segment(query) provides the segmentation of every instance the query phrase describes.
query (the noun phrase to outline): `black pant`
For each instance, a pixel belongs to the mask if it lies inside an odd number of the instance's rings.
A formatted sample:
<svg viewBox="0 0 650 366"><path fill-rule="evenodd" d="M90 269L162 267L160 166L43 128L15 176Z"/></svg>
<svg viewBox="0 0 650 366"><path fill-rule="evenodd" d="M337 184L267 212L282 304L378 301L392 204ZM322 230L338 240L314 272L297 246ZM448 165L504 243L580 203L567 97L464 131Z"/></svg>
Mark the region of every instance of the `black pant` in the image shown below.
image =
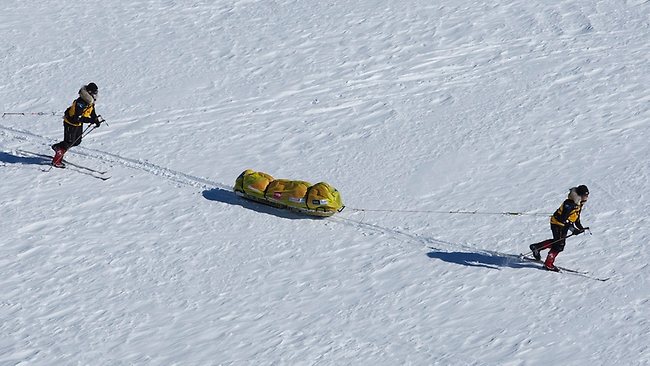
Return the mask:
<svg viewBox="0 0 650 366"><path fill-rule="evenodd" d="M568 231L568 226L562 226L551 224L551 228L553 239L548 239L538 243L533 244L532 248L534 248L537 250L541 250L549 248L559 253L563 251L565 246L565 239L567 235Z"/></svg>
<svg viewBox="0 0 650 366"><path fill-rule="evenodd" d="M80 144L82 139L83 129L83 125L77 126L73 126L64 122L64 140L52 146L55 150L58 149L62 149L67 150L72 147Z"/></svg>
<svg viewBox="0 0 650 366"><path fill-rule="evenodd" d="M553 239L554 243L551 247L551 250L555 250L557 252L563 252L565 245L565 239L567 235L569 229L568 225L563 226L555 225L551 224L551 230L553 235Z"/></svg>

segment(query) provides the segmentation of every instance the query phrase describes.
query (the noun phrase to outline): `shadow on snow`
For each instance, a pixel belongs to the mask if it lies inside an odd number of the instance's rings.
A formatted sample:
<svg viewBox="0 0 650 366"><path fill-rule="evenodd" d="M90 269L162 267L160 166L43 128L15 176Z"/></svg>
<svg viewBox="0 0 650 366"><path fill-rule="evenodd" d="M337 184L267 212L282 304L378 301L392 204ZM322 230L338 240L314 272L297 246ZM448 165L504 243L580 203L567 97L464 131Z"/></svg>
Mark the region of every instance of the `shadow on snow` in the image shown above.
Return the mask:
<svg viewBox="0 0 650 366"><path fill-rule="evenodd" d="M473 267L481 267L493 269L508 268L542 268L539 264L521 259L518 255L508 254L490 251L475 249L456 243L434 238L418 236L401 229L390 228L375 224L365 222L361 220L348 217L334 216L333 220L353 225L357 227L392 236L401 240L411 242L418 244L439 245L450 247L462 247L468 250L464 252L458 251L451 252L428 246L431 251L427 253L428 258L437 259L450 263Z"/></svg>
<svg viewBox="0 0 650 366"><path fill-rule="evenodd" d="M240 206L250 210L287 219L296 220L319 220L323 218L305 215L274 207L251 201L238 196L232 191L219 188L214 188L202 192L203 197L212 201L216 201L232 205Z"/></svg>
<svg viewBox="0 0 650 366"><path fill-rule="evenodd" d="M518 255L506 254L494 252L448 252L432 248L430 248L435 250L427 253L428 258L437 259L450 263L473 267L480 267L494 269L499 269L504 267L511 268L541 268L538 264L520 259Z"/></svg>
<svg viewBox="0 0 650 366"><path fill-rule="evenodd" d="M47 159L43 157L33 156L22 156L0 151L0 162L3 162L9 164L37 165L42 165L50 163L50 159Z"/></svg>

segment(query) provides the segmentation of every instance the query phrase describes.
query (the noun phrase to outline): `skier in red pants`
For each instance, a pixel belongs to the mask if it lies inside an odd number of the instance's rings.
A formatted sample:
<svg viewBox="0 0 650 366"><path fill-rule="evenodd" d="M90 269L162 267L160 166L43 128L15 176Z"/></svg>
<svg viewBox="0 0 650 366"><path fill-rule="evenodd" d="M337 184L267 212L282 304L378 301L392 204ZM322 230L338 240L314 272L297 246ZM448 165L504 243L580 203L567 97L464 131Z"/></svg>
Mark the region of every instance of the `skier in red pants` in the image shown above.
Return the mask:
<svg viewBox="0 0 650 366"><path fill-rule="evenodd" d="M98 92L98 86L94 82L84 86L79 90L79 98L75 99L70 107L67 108L64 115L64 140L51 146L55 153L52 163L53 167L64 168L63 157L67 150L80 144L83 132L83 123L94 123L98 128L102 121L100 117L96 115L94 107Z"/></svg>
<svg viewBox="0 0 650 366"><path fill-rule="evenodd" d="M540 250L551 248L544 263L544 268L551 271L559 271L554 262L557 255L564 250L565 240L569 231L572 231L573 235L579 235L589 228L583 226L580 221L581 210L588 199L589 191L586 185L579 185L581 186L571 188L567 198L550 218L550 223L553 239L549 239L529 246L535 259L541 260Z"/></svg>

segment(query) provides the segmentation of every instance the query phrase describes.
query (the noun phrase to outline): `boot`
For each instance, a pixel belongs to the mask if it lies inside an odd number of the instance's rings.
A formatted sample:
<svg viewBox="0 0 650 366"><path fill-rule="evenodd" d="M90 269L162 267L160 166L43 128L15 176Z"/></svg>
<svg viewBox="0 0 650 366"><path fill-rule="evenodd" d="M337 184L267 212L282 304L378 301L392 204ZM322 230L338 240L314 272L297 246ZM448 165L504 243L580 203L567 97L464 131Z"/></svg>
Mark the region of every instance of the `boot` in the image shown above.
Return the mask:
<svg viewBox="0 0 650 366"><path fill-rule="evenodd" d="M55 150L56 152L53 158L52 162L52 166L59 168L65 168L65 164L63 162L63 157L65 153L67 150L65 149L59 148Z"/></svg>
<svg viewBox="0 0 650 366"><path fill-rule="evenodd" d="M537 261L541 261L541 258L540 249L538 249L538 245L540 244L531 244L529 247L529 248L532 252L533 256Z"/></svg>
<svg viewBox="0 0 650 366"><path fill-rule="evenodd" d="M554 250L551 250L548 254L546 259L544 263L544 268L550 271L559 272L559 270L554 264L555 257L560 253Z"/></svg>
<svg viewBox="0 0 650 366"><path fill-rule="evenodd" d="M530 245L529 248L531 250L534 257L537 261L541 261L541 256L540 251L549 248L553 241L553 239L549 239L544 241Z"/></svg>

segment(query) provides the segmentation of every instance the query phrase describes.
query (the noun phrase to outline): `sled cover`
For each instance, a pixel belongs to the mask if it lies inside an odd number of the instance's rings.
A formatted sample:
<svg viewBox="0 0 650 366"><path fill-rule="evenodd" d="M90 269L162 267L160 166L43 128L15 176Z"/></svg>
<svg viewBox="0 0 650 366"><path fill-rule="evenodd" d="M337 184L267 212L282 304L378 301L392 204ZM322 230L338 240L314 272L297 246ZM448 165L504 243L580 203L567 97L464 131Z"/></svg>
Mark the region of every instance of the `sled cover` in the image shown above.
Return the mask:
<svg viewBox="0 0 650 366"><path fill-rule="evenodd" d="M241 173L237 179L235 185L235 192L241 193L245 197L272 204L276 206L294 208L302 212L327 216L332 214L340 210L344 207L340 194L336 189L327 183L321 182L314 184L305 181L282 179L275 179L269 174L258 172L248 169Z"/></svg>

